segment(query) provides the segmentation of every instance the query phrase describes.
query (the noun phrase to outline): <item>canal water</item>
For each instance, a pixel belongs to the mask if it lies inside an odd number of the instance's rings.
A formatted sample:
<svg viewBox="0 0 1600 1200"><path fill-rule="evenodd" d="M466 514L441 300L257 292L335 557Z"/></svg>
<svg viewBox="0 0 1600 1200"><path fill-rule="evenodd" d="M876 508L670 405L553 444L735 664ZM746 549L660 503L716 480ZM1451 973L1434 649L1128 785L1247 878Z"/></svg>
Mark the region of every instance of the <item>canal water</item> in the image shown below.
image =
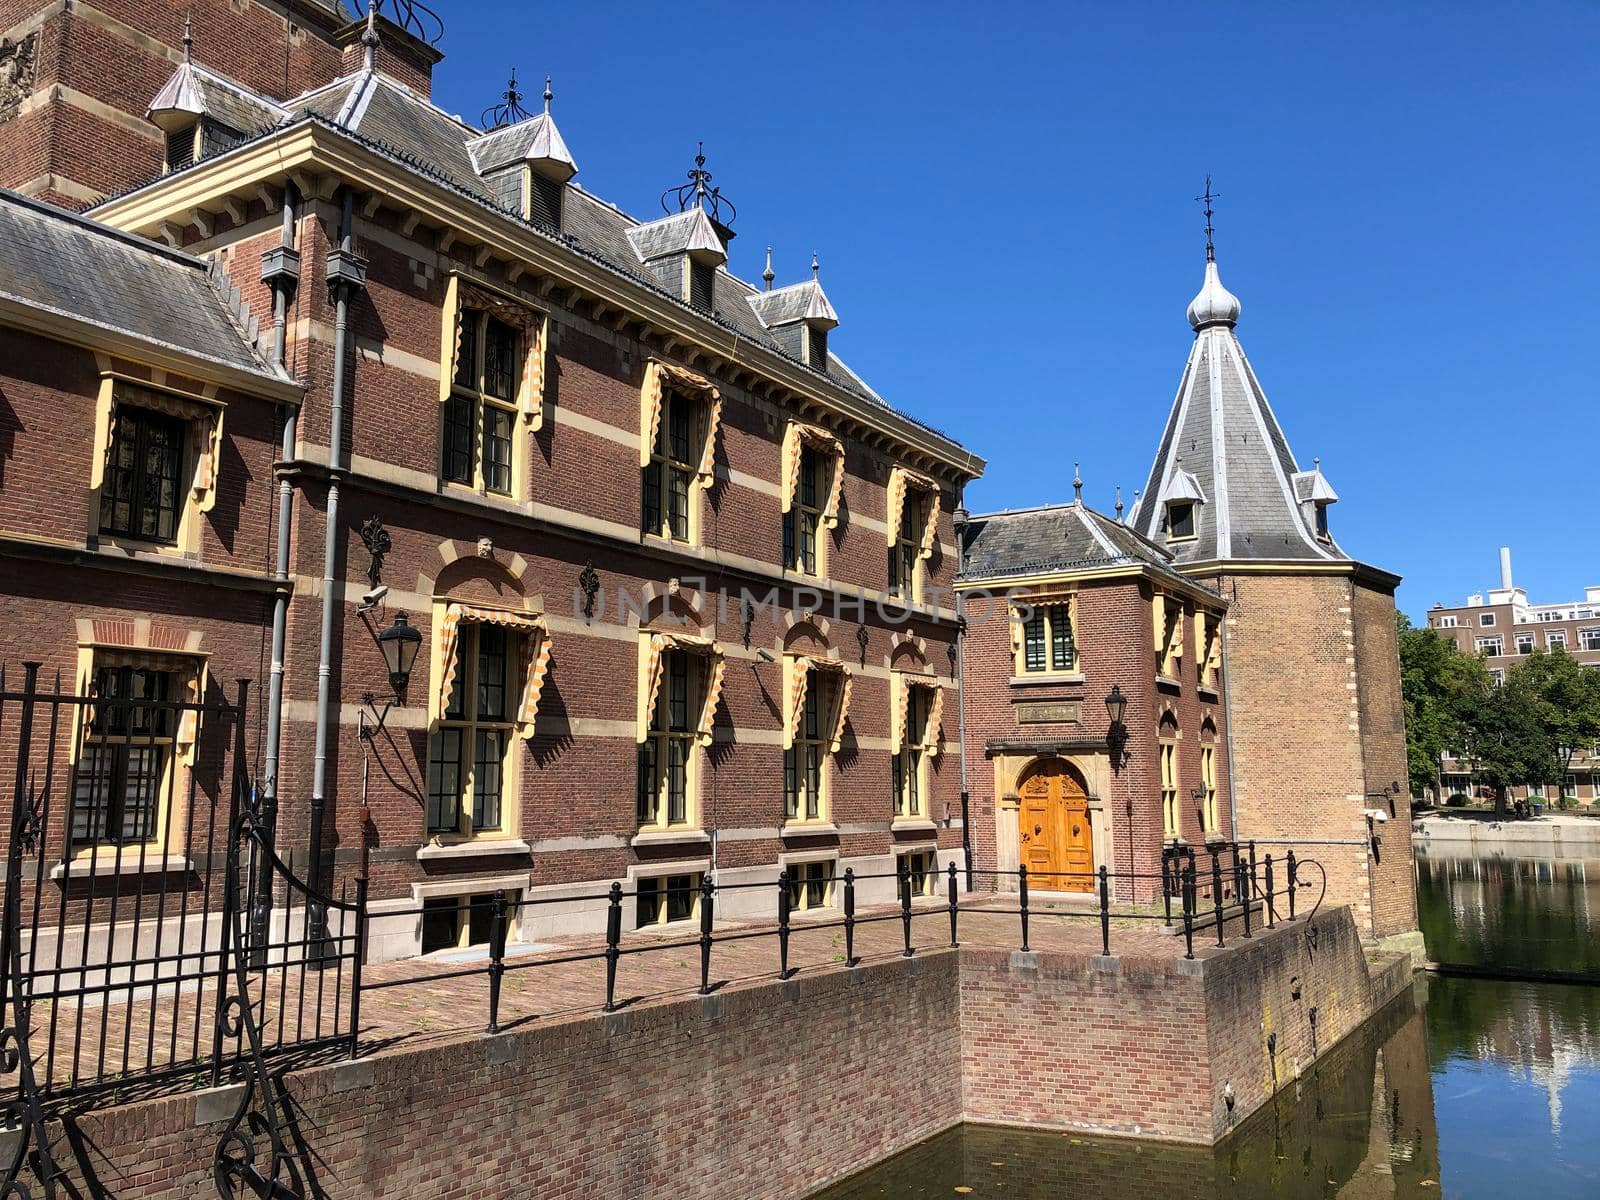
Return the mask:
<svg viewBox="0 0 1600 1200"><path fill-rule="evenodd" d="M1099 1200L1267 1200L1346 1200L1532 1197L1536 1200L1598 1200L1600 1189L1600 987L1418 975L1416 987L1328 1054L1218 1147L1203 1149L1079 1135L967 1126L930 1139L826 1192L819 1200L879 1200L967 1196L975 1200L1062 1200L1087 1194ZM1431 958L1440 961L1600 973L1600 860L1461 858L1420 847L1418 904Z"/></svg>

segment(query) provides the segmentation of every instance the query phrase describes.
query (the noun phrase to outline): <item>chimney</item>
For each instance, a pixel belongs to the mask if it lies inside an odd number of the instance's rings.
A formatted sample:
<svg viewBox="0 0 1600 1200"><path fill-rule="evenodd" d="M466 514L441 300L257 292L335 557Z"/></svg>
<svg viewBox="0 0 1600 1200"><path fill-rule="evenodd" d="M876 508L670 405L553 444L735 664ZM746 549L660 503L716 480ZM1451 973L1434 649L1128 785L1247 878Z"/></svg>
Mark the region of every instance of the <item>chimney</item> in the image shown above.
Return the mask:
<svg viewBox="0 0 1600 1200"><path fill-rule="evenodd" d="M1509 547L1501 547L1499 552L1500 562L1501 589L1508 591L1513 590L1513 578L1511 558L1511 551Z"/></svg>

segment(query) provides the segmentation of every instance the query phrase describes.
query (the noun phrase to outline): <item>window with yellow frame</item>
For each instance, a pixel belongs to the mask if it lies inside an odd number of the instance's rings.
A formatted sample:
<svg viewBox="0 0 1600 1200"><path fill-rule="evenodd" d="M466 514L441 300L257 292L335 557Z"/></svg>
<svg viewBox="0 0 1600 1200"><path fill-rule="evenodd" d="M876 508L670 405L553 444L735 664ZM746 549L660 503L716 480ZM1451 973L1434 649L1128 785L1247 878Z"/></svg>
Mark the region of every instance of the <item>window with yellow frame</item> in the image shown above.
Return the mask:
<svg viewBox="0 0 1600 1200"><path fill-rule="evenodd" d="M459 313L458 342L450 395L441 407L441 479L448 485L465 487L484 493L508 497L514 496L517 472L517 397L523 353L522 332L486 309L462 308Z"/></svg>
<svg viewBox="0 0 1600 1200"><path fill-rule="evenodd" d="M694 750L703 683L703 657L673 646L660 652L660 684L645 738L638 744L637 817L640 830L696 827L697 818L695 800L696 757Z"/></svg>
<svg viewBox="0 0 1600 1200"><path fill-rule="evenodd" d="M523 655L522 634L501 625L472 622L459 626L458 664L448 699L430 735L427 780L427 834L448 839L506 835L512 806L514 762L511 754L518 692L518 666Z"/></svg>
<svg viewBox="0 0 1600 1200"><path fill-rule="evenodd" d="M706 431L706 406L701 400L667 387L662 393L660 417L648 464L642 469L642 528L645 533L680 542L697 541L695 494L694 487L697 465L702 460Z"/></svg>
<svg viewBox="0 0 1600 1200"><path fill-rule="evenodd" d="M691 922L699 916L703 872L692 872L639 878L636 882L636 912L635 927L642 929L672 924Z"/></svg>
<svg viewBox="0 0 1600 1200"><path fill-rule="evenodd" d="M1215 763L1215 745L1202 743L1200 754L1200 764L1202 795L1201 819L1204 833L1208 838L1220 836L1220 826L1217 802L1217 793Z"/></svg>
<svg viewBox="0 0 1600 1200"><path fill-rule="evenodd" d="M1159 773L1164 837L1171 842L1181 837L1181 829L1178 793L1177 746L1176 742L1164 740L1158 743Z"/></svg>
<svg viewBox="0 0 1600 1200"><path fill-rule="evenodd" d="M65 858L113 853L131 870L149 853L163 855L181 850L183 823L175 801L179 772L192 761L200 722L196 705L203 689L204 667L200 660L140 652L86 647L80 654L80 673L87 683L90 702L80 710Z"/></svg>
<svg viewBox="0 0 1600 1200"><path fill-rule="evenodd" d="M1013 612L1013 630L1014 670L1016 675L1073 674L1079 669L1076 635L1076 596L1055 599L1031 599Z"/></svg>
<svg viewBox="0 0 1600 1200"><path fill-rule="evenodd" d="M785 869L788 879L789 900L791 911L804 911L821 908L832 907L836 864L832 859L826 860L789 864Z"/></svg>
<svg viewBox="0 0 1600 1200"><path fill-rule="evenodd" d="M928 897L937 895L939 876L936 850L926 849L907 852L897 855L896 874L908 886L913 897Z"/></svg>

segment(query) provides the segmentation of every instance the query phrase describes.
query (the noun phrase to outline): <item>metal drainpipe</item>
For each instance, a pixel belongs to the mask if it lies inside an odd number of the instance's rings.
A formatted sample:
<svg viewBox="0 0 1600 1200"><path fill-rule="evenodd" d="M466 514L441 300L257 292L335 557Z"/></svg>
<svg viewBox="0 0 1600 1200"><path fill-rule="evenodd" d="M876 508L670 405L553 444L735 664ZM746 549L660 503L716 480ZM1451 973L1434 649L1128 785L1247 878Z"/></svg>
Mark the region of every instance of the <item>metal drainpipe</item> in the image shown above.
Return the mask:
<svg viewBox="0 0 1600 1200"><path fill-rule="evenodd" d="M276 561L274 575L274 599L263 785L263 818L271 829L277 806L279 758L287 613L290 593L288 573L292 522L293 485L287 477L280 477L278 489ZM286 363L285 340L289 284L280 278L274 282L274 363L282 370ZM297 207L292 183L285 190L281 247L293 251L296 239ZM286 416L279 459L285 463L293 458L297 449L298 406L291 406Z"/></svg>
<svg viewBox="0 0 1600 1200"><path fill-rule="evenodd" d="M292 522L293 485L286 475L278 483L277 534L271 645L271 661L268 689L261 814L267 848L275 849L280 743L287 613L290 595L288 571ZM286 333L288 294L293 285L281 274L273 279L274 309L274 363L282 372L286 365ZM266 946L272 903L269 857L264 855L256 910L251 914L254 945ZM297 206L293 183L285 186L281 249L293 252L296 240ZM279 461L288 463L296 454L299 405L289 406L284 425Z"/></svg>
<svg viewBox="0 0 1600 1200"><path fill-rule="evenodd" d="M325 811L328 728L332 674L331 659L335 617L342 601L342 590L335 596L335 574L337 563L340 484L344 474L343 449L349 285L342 280L335 285L336 312L329 453L329 483L326 504L326 523L321 608L313 786L310 806L307 881L314 893L320 881L323 818ZM340 228L340 250L352 252L353 192L344 188Z"/></svg>

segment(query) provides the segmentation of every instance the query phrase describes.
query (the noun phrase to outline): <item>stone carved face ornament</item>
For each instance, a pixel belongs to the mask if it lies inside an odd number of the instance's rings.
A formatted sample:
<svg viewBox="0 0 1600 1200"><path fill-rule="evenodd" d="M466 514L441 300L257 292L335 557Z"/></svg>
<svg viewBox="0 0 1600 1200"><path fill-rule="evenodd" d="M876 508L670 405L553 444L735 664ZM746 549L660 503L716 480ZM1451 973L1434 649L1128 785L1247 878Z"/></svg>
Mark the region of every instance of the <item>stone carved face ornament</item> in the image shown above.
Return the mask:
<svg viewBox="0 0 1600 1200"><path fill-rule="evenodd" d="M38 32L36 31L17 41L0 40L0 124L14 117L23 100L32 92L36 76Z"/></svg>

